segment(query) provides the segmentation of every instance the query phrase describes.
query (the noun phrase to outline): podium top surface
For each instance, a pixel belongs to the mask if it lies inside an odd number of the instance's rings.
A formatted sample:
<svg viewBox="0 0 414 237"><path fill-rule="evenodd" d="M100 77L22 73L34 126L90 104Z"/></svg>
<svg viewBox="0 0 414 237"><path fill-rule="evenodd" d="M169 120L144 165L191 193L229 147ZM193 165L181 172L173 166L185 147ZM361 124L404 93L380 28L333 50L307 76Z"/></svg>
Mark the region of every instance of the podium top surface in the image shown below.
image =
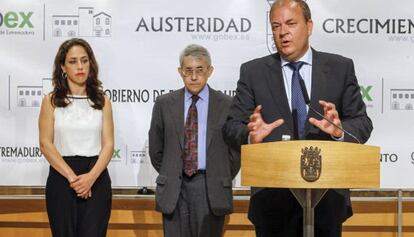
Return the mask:
<svg viewBox="0 0 414 237"><path fill-rule="evenodd" d="M260 187L297 188L378 188L380 184L380 148L375 146L343 142L329 141L300 140L298 141L285 141L243 145L241 157L241 177L242 185Z"/></svg>

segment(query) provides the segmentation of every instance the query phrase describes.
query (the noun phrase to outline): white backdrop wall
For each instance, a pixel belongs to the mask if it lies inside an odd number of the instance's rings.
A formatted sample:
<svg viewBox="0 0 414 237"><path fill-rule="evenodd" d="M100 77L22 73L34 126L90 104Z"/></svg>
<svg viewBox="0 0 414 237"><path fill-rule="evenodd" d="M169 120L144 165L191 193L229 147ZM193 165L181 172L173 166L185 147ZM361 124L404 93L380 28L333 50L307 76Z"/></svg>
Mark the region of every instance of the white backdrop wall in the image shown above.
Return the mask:
<svg viewBox="0 0 414 237"><path fill-rule="evenodd" d="M156 0L122 1L109 0L89 1L47 0L43 1L25 0L20 1L4 0L0 2L0 172L2 176L0 185L44 185L48 172L48 165L38 148L38 136L37 119L42 97L51 90L51 76L53 60L59 46L65 40L72 37L82 37L92 45L100 67L100 78L103 82L106 93L112 99L116 133L116 143L114 155L109 167L114 187L153 186L156 175L150 164L147 149L147 136L153 103L157 95L182 87L182 82L177 72L179 52L189 43L202 44L210 50L215 70L209 81L210 86L234 96L240 63L275 52L267 20L271 0L236 0L218 1L182 0L178 1ZM381 146L381 188L409 188L414 186L414 152L413 125L414 85L412 75L414 71L414 20L412 13L414 2L407 0L392 5L386 0L346 1L335 0L327 1L307 0L313 13L314 29L310 44L317 50L338 53L353 59L367 110L375 125L369 144ZM241 186L238 178L235 186Z"/></svg>

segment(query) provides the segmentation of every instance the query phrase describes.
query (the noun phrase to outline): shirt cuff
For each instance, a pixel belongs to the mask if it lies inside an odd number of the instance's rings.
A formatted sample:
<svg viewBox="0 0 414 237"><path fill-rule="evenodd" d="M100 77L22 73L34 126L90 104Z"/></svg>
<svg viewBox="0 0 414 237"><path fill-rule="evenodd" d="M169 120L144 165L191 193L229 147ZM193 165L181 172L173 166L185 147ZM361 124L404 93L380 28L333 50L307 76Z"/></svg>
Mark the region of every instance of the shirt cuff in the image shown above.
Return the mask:
<svg viewBox="0 0 414 237"><path fill-rule="evenodd" d="M336 137L331 135L331 138L336 141L344 141L344 136L345 134L344 131L341 137Z"/></svg>

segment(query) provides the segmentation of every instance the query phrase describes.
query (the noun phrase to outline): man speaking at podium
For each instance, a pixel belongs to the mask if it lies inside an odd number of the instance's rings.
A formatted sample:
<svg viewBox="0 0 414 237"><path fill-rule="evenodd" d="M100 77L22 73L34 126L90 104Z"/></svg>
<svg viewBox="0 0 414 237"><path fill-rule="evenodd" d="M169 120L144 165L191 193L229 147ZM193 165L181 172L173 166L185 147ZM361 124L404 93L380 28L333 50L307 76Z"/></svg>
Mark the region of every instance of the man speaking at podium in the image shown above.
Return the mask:
<svg viewBox="0 0 414 237"><path fill-rule="evenodd" d="M310 47L309 40L313 26L310 9L304 0L276 0L272 5L269 16L274 40L278 53L252 60L241 65L240 74L235 97L226 123L223 130L226 141L232 146L239 149L242 144L279 141L286 137L293 139L332 140L362 143L367 141L372 130L372 123L366 112L366 108L361 96L352 60L338 55L320 52ZM302 237L302 208L288 189L276 188L252 188L249 211L249 218L255 226L257 237L292 236ZM315 237L341 236L342 224L352 213L349 190L330 189L325 195L315 209ZM306 98L309 92L310 100Z"/></svg>

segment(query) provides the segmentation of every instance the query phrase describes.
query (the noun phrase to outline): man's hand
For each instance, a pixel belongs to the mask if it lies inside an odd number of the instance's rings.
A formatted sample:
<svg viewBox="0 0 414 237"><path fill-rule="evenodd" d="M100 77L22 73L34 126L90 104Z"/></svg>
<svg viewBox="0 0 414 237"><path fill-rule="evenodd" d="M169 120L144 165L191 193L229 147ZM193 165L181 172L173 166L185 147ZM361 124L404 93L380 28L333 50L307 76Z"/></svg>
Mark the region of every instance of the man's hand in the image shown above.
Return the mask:
<svg viewBox="0 0 414 237"><path fill-rule="evenodd" d="M262 118L261 113L261 109L262 109L261 105L260 105L255 108L255 109L253 113L250 117L250 121L247 125L250 132L249 134L250 138L250 143L253 144L262 142L264 138L270 134L273 130L283 124L283 119L279 119L269 124L265 123Z"/></svg>
<svg viewBox="0 0 414 237"><path fill-rule="evenodd" d="M309 122L313 125L319 128L324 132L334 137L335 137L339 138L343 136L343 131L338 128L334 126L324 119L318 120L314 118L309 118ZM342 128L341 121L339 118L339 115L337 110L335 104L321 100L320 99L319 103L324 109L324 117L328 119L336 125Z"/></svg>

